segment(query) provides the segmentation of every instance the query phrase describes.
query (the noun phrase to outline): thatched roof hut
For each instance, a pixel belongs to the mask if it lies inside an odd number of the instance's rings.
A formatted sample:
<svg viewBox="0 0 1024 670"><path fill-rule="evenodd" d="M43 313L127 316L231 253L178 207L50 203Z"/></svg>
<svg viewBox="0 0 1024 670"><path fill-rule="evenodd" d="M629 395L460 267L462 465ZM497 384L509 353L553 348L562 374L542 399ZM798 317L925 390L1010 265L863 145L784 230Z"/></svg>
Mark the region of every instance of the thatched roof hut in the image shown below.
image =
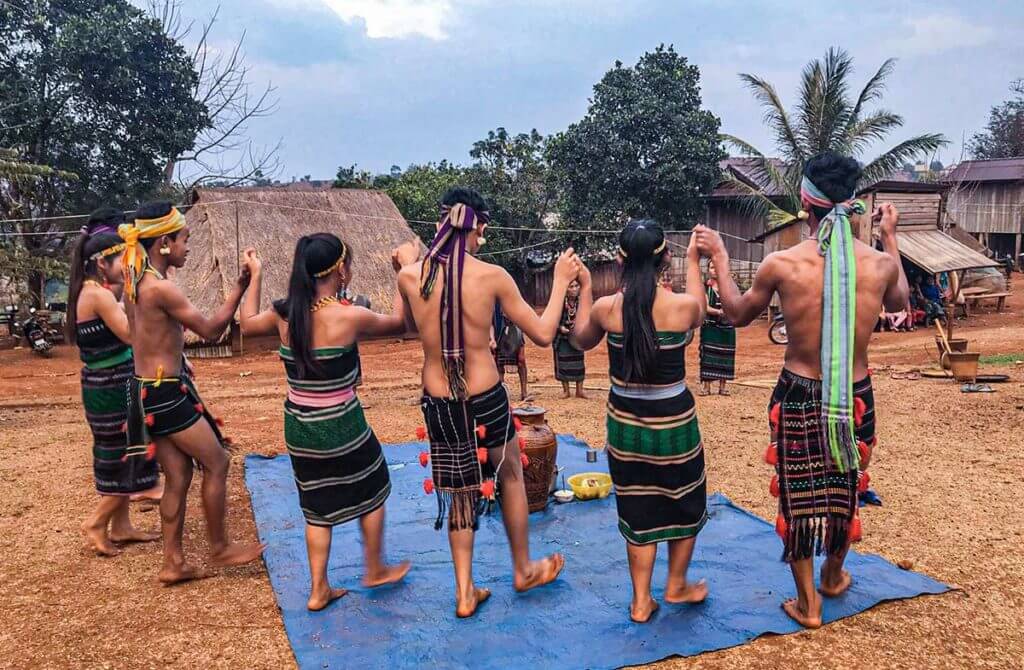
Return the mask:
<svg viewBox="0 0 1024 670"><path fill-rule="evenodd" d="M350 247L353 257L353 279L350 290L369 297L373 310L389 311L394 300L395 278L390 256L392 248L417 238L387 193L369 190L321 188L295 189L274 188L200 188L193 191L186 217L190 230L188 264L173 277L200 311L210 314L219 306L238 277L241 251L250 246L257 249L263 261L264 276L261 308L268 308L273 300L286 296L296 240L303 235L318 232L333 232Z"/></svg>

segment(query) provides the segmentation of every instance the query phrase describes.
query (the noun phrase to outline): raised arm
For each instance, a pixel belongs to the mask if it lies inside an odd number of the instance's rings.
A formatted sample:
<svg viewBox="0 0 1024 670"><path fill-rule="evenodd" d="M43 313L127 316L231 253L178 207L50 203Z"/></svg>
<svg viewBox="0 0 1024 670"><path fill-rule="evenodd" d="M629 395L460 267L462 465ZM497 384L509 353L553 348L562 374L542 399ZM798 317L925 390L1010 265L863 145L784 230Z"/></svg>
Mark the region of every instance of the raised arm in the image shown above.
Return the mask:
<svg viewBox="0 0 1024 670"><path fill-rule="evenodd" d="M895 312L904 309L909 300L910 293L909 284L904 271L896 236L896 230L899 218L899 212L892 204L886 202L881 205L875 215L881 217L880 232L880 239L884 253L888 255L892 260L889 279L883 299L884 305L887 311Z"/></svg>
<svg viewBox="0 0 1024 670"><path fill-rule="evenodd" d="M243 263L249 271L251 279L241 306L239 320L242 334L248 336L277 334L279 317L275 310L270 309L260 312L259 308L261 301L262 279L262 264L255 249L249 248L243 252Z"/></svg>
<svg viewBox="0 0 1024 670"><path fill-rule="evenodd" d="M545 347L550 346L557 333L568 285L577 276L581 264L571 248L562 253L555 265L551 296L543 314L539 317L530 305L523 299L515 282L507 272L501 269L498 281L496 296L501 308L507 318L517 325L529 339L539 346Z"/></svg>
<svg viewBox="0 0 1024 670"><path fill-rule="evenodd" d="M208 317L199 312L178 287L169 281L159 282L159 305L174 319L206 341L215 341L222 335L230 323L238 307L250 279L247 269L242 273L223 304L219 307L212 317Z"/></svg>
<svg viewBox="0 0 1024 670"><path fill-rule="evenodd" d="M704 319L708 311L707 300L707 294L703 283L700 266L700 253L698 243L698 236L696 230L691 233L686 252L687 267L686 286L685 291L686 295L693 299L692 327L699 326ZM724 266L715 266L725 268L727 275L729 266L727 262Z"/></svg>
<svg viewBox="0 0 1024 670"><path fill-rule="evenodd" d="M97 291L95 309L97 314L107 326L122 342L131 343L130 328L128 317L124 309L113 292L106 291Z"/></svg>
<svg viewBox="0 0 1024 670"><path fill-rule="evenodd" d="M570 343L578 349L586 351L595 347L601 340L605 333L600 321L594 318L594 308L592 275L587 267L581 263L579 275L580 290L577 315L573 330L570 334Z"/></svg>
<svg viewBox="0 0 1024 670"><path fill-rule="evenodd" d="M722 311L732 324L738 327L747 326L767 308L778 286L779 260L775 254L770 254L761 263L755 276L751 288L745 293L741 293L735 281L728 271L719 275L719 294L722 304ZM724 244L718 233L698 225L695 229L698 238L697 242L702 254L709 257L717 268L729 268L729 258Z"/></svg>

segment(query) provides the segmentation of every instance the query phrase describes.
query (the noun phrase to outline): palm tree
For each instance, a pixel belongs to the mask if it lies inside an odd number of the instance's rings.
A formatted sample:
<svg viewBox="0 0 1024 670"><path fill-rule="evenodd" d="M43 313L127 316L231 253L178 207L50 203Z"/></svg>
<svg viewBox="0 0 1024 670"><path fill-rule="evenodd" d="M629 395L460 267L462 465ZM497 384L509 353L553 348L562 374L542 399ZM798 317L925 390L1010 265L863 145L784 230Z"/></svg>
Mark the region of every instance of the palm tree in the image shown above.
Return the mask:
<svg viewBox="0 0 1024 670"><path fill-rule="evenodd" d="M802 169L806 160L825 150L858 157L874 143L881 140L904 123L902 116L885 109L867 111L866 106L882 97L886 80L895 67L895 59L887 59L869 80L854 101L849 94L853 60L845 50L831 47L823 60L813 60L803 69L799 100L792 114L786 109L773 85L763 78L750 74L740 74L740 78L751 90L765 111L764 119L774 133L777 153L782 162L774 162L752 144L732 135L722 134L723 141L751 159L759 182L773 185L785 194L783 207L777 206L758 189L727 174L730 182L750 195L750 205L768 216L770 228L792 220L800 205L799 194ZM940 134L924 134L905 140L865 164L861 185L868 185L893 174L906 162L932 153L949 142Z"/></svg>

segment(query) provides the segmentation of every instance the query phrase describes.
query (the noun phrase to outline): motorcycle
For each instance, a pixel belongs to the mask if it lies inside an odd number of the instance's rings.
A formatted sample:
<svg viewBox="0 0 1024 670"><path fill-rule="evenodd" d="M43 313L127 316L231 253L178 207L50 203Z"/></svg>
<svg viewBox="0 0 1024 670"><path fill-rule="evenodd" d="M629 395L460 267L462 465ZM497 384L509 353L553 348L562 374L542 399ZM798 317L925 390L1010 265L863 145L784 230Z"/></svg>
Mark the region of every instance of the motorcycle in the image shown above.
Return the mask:
<svg viewBox="0 0 1024 670"><path fill-rule="evenodd" d="M781 312L774 316L769 329L769 337L772 342L777 345L784 345L788 344L788 336L785 321Z"/></svg>
<svg viewBox="0 0 1024 670"><path fill-rule="evenodd" d="M50 357L52 346L50 336L47 331L46 326L36 314L36 309L32 307L29 311L29 317L17 325L21 335L28 341L34 353L44 357Z"/></svg>

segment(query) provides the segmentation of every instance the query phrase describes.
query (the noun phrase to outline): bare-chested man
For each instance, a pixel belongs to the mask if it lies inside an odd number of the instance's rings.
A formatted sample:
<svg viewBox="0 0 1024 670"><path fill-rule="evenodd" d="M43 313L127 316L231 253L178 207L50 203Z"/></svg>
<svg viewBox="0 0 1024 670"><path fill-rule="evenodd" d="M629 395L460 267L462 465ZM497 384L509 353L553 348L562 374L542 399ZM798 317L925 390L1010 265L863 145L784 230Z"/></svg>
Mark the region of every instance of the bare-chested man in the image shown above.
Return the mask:
<svg viewBox="0 0 1024 670"><path fill-rule="evenodd" d="M719 282L724 314L737 326L746 326L766 309L775 291L779 293L789 336L782 373L768 409L773 439L765 458L776 467L779 513L775 526L784 542L783 560L790 563L799 596L782 604L787 614L803 626L816 629L822 622L822 600L814 588L813 555L828 554L820 575L820 595L836 597L849 588L852 578L842 567L851 541L859 540L861 532L857 508L858 470L867 468L874 443L874 404L868 368L868 344L882 306L894 312L904 307L908 299L908 285L902 269L895 232L899 214L891 204L883 204L872 218L880 220L881 252L854 238L846 214L864 206L851 202L862 170L855 160L828 152L809 159L804 170L802 205L808 216L812 238L784 251L769 255L760 266L750 290L742 295L727 273ZM728 267L728 256L719 234L698 226L698 247L719 267Z"/></svg>
<svg viewBox="0 0 1024 670"><path fill-rule="evenodd" d="M198 577L197 571L186 562L182 544L187 494L192 480L194 459L203 469L202 500L206 518L212 562L220 567L240 565L260 557L264 545L231 543L228 539L225 517L226 479L230 460L215 421L201 402L188 370L183 370L183 326L207 340L217 340L228 326L251 278L244 272L220 309L211 318L201 315L174 283L165 279L168 267L182 267L187 259L189 231L182 214L168 203L150 203L138 208L134 225L122 226L120 232L127 245L124 255L125 287L135 359L135 377L131 386L127 426L130 444L154 443L156 456L165 476L165 486L160 505L164 545L164 561L157 578L166 586Z"/></svg>
<svg viewBox="0 0 1024 670"><path fill-rule="evenodd" d="M472 257L481 244L489 217L483 197L468 188L452 188L442 198L442 219L426 260L403 268L397 281L405 302L409 326L419 331L424 352L422 407L431 444L432 478L424 482L428 492L436 488L440 504L436 527L440 529L448 508L448 529L456 580L456 615L470 617L491 592L475 587L472 576L474 536L482 506L495 495L495 482L489 478L495 470L501 495L501 508L512 555L515 590L522 592L554 581L562 569L565 559L558 553L539 561L530 561L528 538L528 510L519 450L508 398L489 346L495 304L536 344L549 347L556 333L567 286L581 268L578 258L569 250L558 259L550 302L540 318L523 299L513 279L505 270Z"/></svg>

